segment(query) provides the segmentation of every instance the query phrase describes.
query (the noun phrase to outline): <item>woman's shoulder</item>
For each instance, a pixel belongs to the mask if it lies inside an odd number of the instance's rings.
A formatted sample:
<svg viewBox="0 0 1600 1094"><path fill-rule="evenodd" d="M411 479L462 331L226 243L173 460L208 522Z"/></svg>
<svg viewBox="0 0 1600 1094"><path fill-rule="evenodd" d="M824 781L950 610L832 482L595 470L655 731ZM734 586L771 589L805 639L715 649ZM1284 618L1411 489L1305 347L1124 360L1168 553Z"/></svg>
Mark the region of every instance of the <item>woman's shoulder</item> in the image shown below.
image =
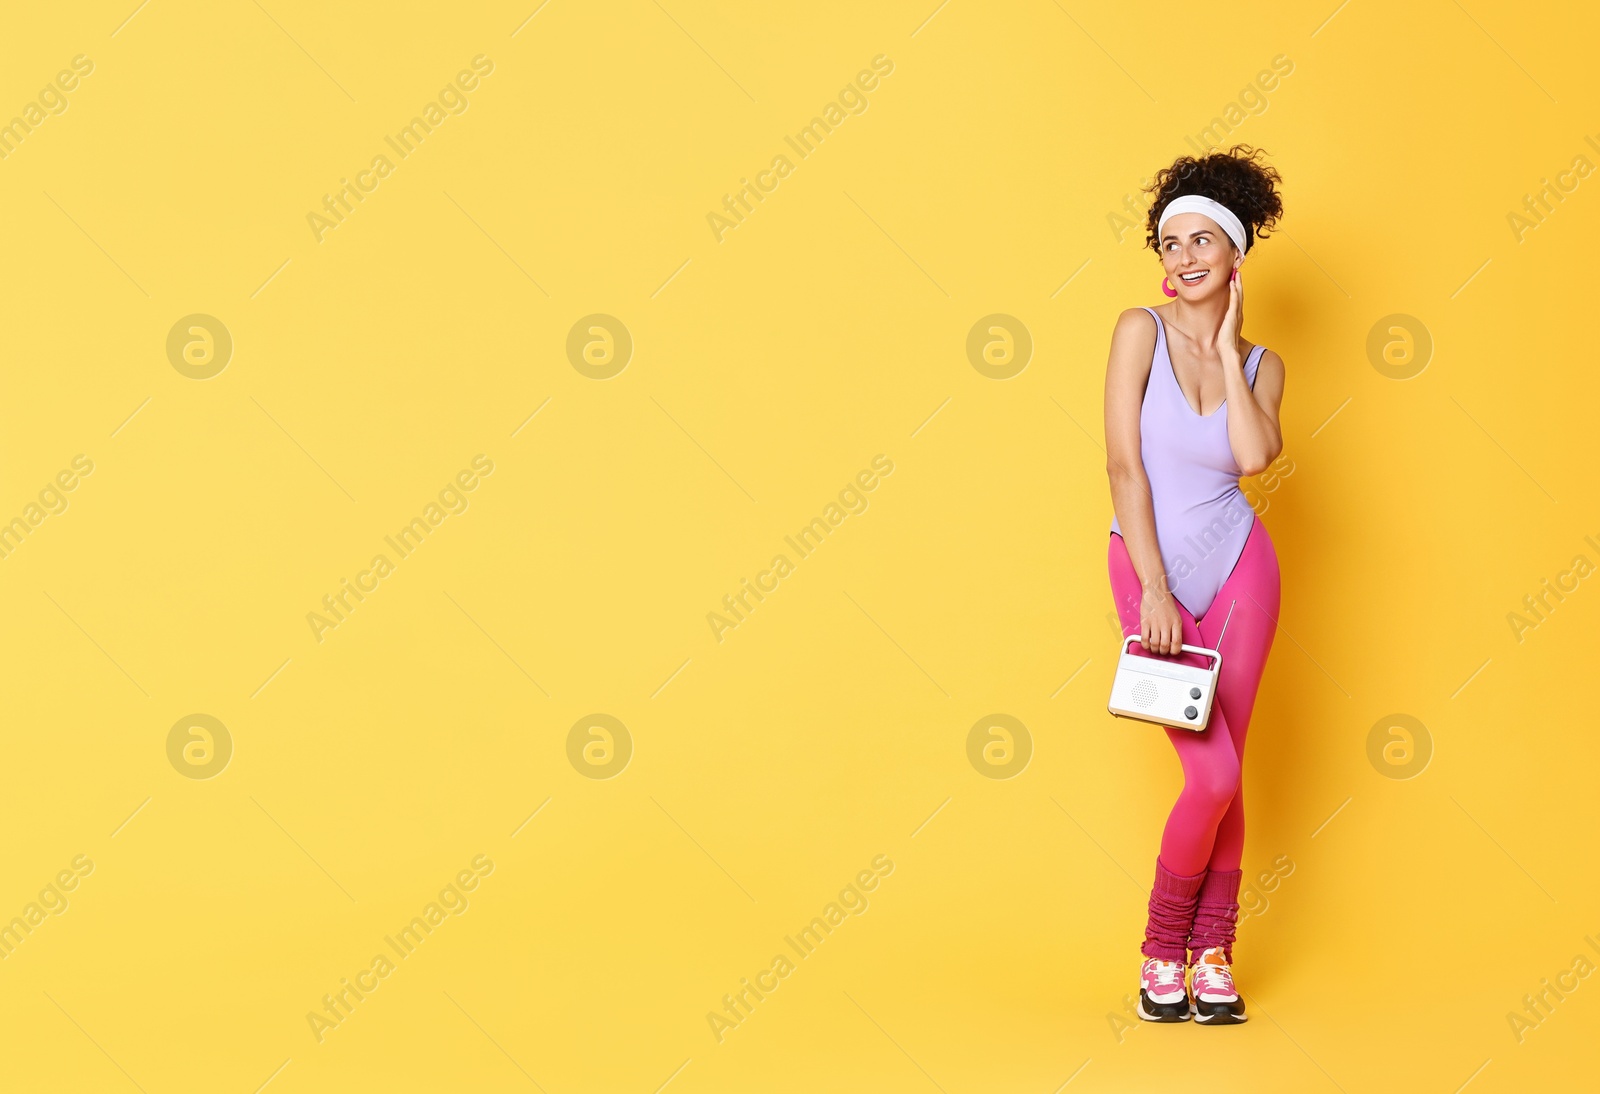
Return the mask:
<svg viewBox="0 0 1600 1094"><path fill-rule="evenodd" d="M1283 359L1274 351L1261 345L1252 345L1244 359L1246 380L1253 391L1268 390L1282 391L1285 371ZM1262 388L1262 382L1265 378L1266 386Z"/></svg>
<svg viewBox="0 0 1600 1094"><path fill-rule="evenodd" d="M1258 367L1270 367L1282 372L1284 363L1280 355L1270 348L1242 339L1240 340L1246 348L1244 352L1244 357L1247 361L1253 356Z"/></svg>
<svg viewBox="0 0 1600 1094"><path fill-rule="evenodd" d="M1149 373L1158 343L1157 321L1150 310L1142 307L1130 307L1119 313L1112 335L1107 371L1113 375L1126 375L1137 380L1141 386Z"/></svg>
<svg viewBox="0 0 1600 1094"><path fill-rule="evenodd" d="M1153 309L1141 306L1135 306L1124 309L1118 316L1113 331L1113 341L1129 338L1135 338L1142 342L1148 339L1153 345L1157 330L1157 317Z"/></svg>

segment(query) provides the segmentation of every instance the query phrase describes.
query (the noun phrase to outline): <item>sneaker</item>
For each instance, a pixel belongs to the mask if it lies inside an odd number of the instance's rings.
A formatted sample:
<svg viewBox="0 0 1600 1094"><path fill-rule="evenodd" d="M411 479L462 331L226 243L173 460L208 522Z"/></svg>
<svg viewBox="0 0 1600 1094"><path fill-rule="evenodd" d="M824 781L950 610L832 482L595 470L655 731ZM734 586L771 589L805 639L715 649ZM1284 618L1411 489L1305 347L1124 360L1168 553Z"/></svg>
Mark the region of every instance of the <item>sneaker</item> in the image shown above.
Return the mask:
<svg viewBox="0 0 1600 1094"><path fill-rule="evenodd" d="M1247 1021L1244 1004L1235 987L1229 965L1220 947L1209 947L1203 951L1191 966L1193 981L1193 1011L1196 1022L1203 1024L1238 1024Z"/></svg>
<svg viewBox="0 0 1600 1094"><path fill-rule="evenodd" d="M1141 988L1139 998L1138 1013L1143 1020L1157 1022L1178 1022L1188 1020L1192 1012L1186 987L1183 962L1150 958L1145 959L1141 969Z"/></svg>

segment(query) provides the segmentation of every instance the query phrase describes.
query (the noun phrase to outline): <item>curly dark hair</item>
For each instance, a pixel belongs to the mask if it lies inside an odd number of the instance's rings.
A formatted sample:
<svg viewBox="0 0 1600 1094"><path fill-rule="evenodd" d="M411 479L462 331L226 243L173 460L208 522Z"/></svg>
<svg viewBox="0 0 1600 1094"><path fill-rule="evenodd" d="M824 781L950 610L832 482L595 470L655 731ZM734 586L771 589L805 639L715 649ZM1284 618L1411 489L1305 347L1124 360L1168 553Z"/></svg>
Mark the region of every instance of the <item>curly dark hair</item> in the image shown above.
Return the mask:
<svg viewBox="0 0 1600 1094"><path fill-rule="evenodd" d="M1176 197L1195 193L1218 201L1237 215L1244 226L1247 247L1252 246L1256 237L1268 238L1267 230L1281 218L1284 209L1277 188L1282 182L1280 174L1270 165L1256 162L1266 152L1238 143L1225 152L1214 152L1203 157L1182 156L1157 173L1152 183L1144 191L1154 197L1147 216L1147 245L1159 255L1158 224L1162 211Z"/></svg>

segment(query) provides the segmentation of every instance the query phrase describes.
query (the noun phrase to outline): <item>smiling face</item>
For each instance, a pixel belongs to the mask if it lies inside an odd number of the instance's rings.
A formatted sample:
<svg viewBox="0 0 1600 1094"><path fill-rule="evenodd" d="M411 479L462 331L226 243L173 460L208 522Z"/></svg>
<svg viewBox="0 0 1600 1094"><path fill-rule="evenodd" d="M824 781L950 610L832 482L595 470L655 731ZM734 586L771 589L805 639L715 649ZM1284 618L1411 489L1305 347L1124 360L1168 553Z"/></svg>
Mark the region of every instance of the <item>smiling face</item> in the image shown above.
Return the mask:
<svg viewBox="0 0 1600 1094"><path fill-rule="evenodd" d="M1202 213L1188 212L1172 215L1162 230L1160 253L1169 284L1185 299L1197 301L1216 292L1226 292L1231 272L1239 256L1238 248L1216 222Z"/></svg>

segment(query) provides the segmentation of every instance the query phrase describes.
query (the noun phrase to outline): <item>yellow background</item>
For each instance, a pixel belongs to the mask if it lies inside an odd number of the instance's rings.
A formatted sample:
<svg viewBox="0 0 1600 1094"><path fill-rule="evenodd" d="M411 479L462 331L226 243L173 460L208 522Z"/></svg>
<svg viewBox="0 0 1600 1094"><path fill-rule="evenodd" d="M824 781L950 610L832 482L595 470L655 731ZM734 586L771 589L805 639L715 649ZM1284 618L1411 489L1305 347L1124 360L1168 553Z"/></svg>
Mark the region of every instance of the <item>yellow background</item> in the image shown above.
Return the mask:
<svg viewBox="0 0 1600 1094"><path fill-rule="evenodd" d="M78 53L95 69L0 165L6 220L0 518L11 520L79 453L96 468L0 566L7 709L1 918L16 916L80 853L95 869L0 965L5 1088L86 1091L801 1091L1532 1090L1593 1077L1600 982L1586 980L1519 1042L1506 1016L1600 938L1592 824L1597 755L1591 645L1600 597L1588 579L1519 642L1506 618L1597 541L1593 271L1600 179L1586 181L1519 243L1506 217L1600 135L1593 18L1560 4L1091 5L1078 2L717 5L696 1L458 5L102 1L8 10L0 27L0 120L19 112ZM1158 260L1107 218L1282 54L1295 67L1229 138L1265 147L1285 178L1286 220L1247 263L1246 334L1287 361L1283 427L1293 473L1259 496L1284 569L1283 619L1249 737L1247 886L1284 855L1294 870L1247 904L1235 968L1254 1020L1236 1029L1128 1024L1148 882L1180 771L1162 733L1105 714L1113 654L1100 396L1109 331L1122 307L1160 302ZM320 244L305 217L480 53L494 74ZM852 116L719 244L705 218L880 53L895 67ZM455 915L319 1043L306 1019L480 853L495 867ZM854 915L719 1044L706 1019L880 853L895 867ZM895 471L720 644L705 619L881 452ZM321 643L306 618L481 452L496 470ZM968 328L991 312L1015 316L1033 336L1033 358L1014 380L986 379L966 359ZM214 380L187 380L166 359L168 330L196 312L222 321L235 351ZM593 312L617 317L635 344L619 376L588 380L566 358L568 330ZM635 751L619 776L589 779L566 756L569 727L597 711L626 725ZM969 727L999 712L1027 726L1034 755L1014 779L987 779L967 758ZM234 744L221 775L188 779L166 756L168 729L194 712L220 719ZM1367 334L1386 315L1415 316L1435 343L1426 369L1399 382L1372 367ZM1404 781L1368 759L1369 732L1397 713L1428 727L1429 765Z"/></svg>

